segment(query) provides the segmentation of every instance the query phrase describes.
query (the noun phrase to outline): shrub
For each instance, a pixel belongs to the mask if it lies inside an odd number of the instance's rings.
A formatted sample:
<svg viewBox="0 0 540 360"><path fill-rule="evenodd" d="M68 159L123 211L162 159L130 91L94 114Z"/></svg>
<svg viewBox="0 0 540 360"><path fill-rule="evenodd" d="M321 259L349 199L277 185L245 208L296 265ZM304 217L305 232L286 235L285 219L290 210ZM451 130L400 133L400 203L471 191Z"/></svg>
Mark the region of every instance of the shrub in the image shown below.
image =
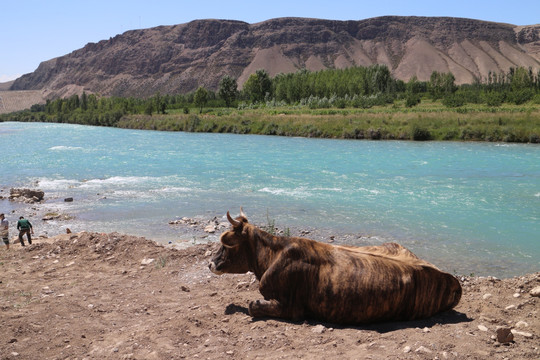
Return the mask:
<svg viewBox="0 0 540 360"><path fill-rule="evenodd" d="M534 95L534 91L531 89L521 89L523 90L519 90L511 92L509 96L510 100L511 101L515 103L516 105L520 105L532 99Z"/></svg>
<svg viewBox="0 0 540 360"><path fill-rule="evenodd" d="M421 125L414 124L411 130L412 136L411 136L413 140L418 141L424 141L431 140L432 137L430 131L426 128L419 126Z"/></svg>
<svg viewBox="0 0 540 360"><path fill-rule="evenodd" d="M460 107L464 105L466 101L465 100L464 96L461 94L452 94L444 97L441 103L447 107Z"/></svg>
<svg viewBox="0 0 540 360"><path fill-rule="evenodd" d="M415 106L419 104L421 102L420 95L411 93L408 93L405 100L405 105L410 108Z"/></svg>
<svg viewBox="0 0 540 360"><path fill-rule="evenodd" d="M483 97L486 104L487 105L496 107L501 106L504 101L505 95L504 97L504 93L500 92L491 91L491 92L484 93Z"/></svg>

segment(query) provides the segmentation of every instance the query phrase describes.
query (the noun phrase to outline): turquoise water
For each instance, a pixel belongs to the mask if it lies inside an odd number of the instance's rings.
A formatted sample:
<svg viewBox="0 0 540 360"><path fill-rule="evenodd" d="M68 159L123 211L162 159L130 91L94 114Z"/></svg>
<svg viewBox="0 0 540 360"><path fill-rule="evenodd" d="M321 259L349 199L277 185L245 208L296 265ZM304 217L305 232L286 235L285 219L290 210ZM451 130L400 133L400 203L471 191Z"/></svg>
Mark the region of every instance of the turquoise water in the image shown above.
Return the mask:
<svg viewBox="0 0 540 360"><path fill-rule="evenodd" d="M221 217L229 210L236 215L241 205L253 222L264 226L268 215L280 227L323 229L336 234L336 241L361 245L397 241L445 270L460 274L493 275L503 277L540 271L540 146L481 143L372 141L353 141L218 134L204 134L140 131L61 124L17 123L0 123L0 149L2 156L0 187L6 192L11 187L39 188L45 191L47 200L43 206L75 217L72 221L45 223L36 218L37 225L54 233L50 226L69 227L73 230L116 231L144 236L165 242L181 236L167 223L179 217ZM0 200L0 212L18 211L20 205ZM342 234L358 234L364 237L341 237ZM66 204L63 199L69 196L76 200Z"/></svg>

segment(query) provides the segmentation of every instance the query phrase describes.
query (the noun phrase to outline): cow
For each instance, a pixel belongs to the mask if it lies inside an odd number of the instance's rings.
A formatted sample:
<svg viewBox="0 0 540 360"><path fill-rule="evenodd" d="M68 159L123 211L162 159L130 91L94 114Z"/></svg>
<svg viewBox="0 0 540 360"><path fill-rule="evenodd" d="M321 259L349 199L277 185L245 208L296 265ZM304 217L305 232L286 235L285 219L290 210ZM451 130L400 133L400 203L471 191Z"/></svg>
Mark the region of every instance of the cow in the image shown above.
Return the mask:
<svg viewBox="0 0 540 360"><path fill-rule="evenodd" d="M449 310L456 306L460 300L462 291L459 281L453 276L420 259L410 251L396 243L388 243L378 246L357 247L328 244L304 238L273 235L251 224L241 209L240 217L233 219L228 211L227 218L232 226L220 236L221 245L209 264L209 269L216 274L253 272L259 281L259 290L265 300L252 301L249 305L249 313L253 318L274 317L296 321L308 318L338 324L362 324L385 321L397 321L427 318L437 313Z"/></svg>

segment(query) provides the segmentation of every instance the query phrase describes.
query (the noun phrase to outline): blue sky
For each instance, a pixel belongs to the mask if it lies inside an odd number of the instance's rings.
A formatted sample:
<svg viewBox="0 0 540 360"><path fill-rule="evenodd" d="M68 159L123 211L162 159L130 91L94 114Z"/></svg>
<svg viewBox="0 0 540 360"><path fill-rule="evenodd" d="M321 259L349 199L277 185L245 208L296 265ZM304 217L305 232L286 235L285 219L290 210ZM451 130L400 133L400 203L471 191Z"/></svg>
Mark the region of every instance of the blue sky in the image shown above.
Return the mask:
<svg viewBox="0 0 540 360"><path fill-rule="evenodd" d="M360 20L372 17L388 15L443 16L462 17L521 25L540 24L540 0L509 1L505 0L457 0L445 2L434 0L423 1L383 0L376 1L342 0L291 0L249 1L229 0L151 0L107 0L80 1L74 0L0 0L0 82L8 81L26 73L33 72L41 62L67 54L91 42L98 42L129 30L184 23L197 19L231 19L254 23L274 18L291 16L339 20Z"/></svg>

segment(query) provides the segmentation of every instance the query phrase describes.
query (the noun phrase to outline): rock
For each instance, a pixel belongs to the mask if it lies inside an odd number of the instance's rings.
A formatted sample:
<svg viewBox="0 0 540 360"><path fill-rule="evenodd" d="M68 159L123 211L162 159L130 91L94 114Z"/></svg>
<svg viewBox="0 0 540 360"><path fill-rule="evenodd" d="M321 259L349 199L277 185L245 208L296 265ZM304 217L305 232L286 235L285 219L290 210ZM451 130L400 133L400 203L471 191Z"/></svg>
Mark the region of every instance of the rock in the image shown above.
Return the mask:
<svg viewBox="0 0 540 360"><path fill-rule="evenodd" d="M506 307L505 306L505 310L511 310L516 309L516 305L510 305Z"/></svg>
<svg viewBox="0 0 540 360"><path fill-rule="evenodd" d="M326 327L322 325L318 325L312 328L314 329L311 330L313 333L320 334L324 333L326 331Z"/></svg>
<svg viewBox="0 0 540 360"><path fill-rule="evenodd" d="M61 215L56 213L48 213L41 219L44 221L54 220L55 219L60 218Z"/></svg>
<svg viewBox="0 0 540 360"><path fill-rule="evenodd" d="M409 346L405 346L403 350L404 353L409 353L411 351L411 347Z"/></svg>
<svg viewBox="0 0 540 360"><path fill-rule="evenodd" d="M502 344L504 344L512 342L514 338L514 336L510 328L504 327L502 328L497 329L497 341Z"/></svg>
<svg viewBox="0 0 540 360"><path fill-rule="evenodd" d="M515 298L519 298L521 295L518 293L514 293L513 296Z"/></svg>
<svg viewBox="0 0 540 360"><path fill-rule="evenodd" d="M540 297L540 286L538 286L534 288L530 291L530 295L534 297Z"/></svg>
<svg viewBox="0 0 540 360"><path fill-rule="evenodd" d="M236 287L236 289L248 288L250 284L249 282L239 282Z"/></svg>
<svg viewBox="0 0 540 360"><path fill-rule="evenodd" d="M483 295L483 299L486 300L492 297L492 294L487 293Z"/></svg>
<svg viewBox="0 0 540 360"><path fill-rule="evenodd" d="M433 352L429 349L423 346L421 346L414 351L417 353L421 353L428 354Z"/></svg>
<svg viewBox="0 0 540 360"><path fill-rule="evenodd" d="M69 198L65 198L64 201L65 202L73 202L73 197L67 197Z"/></svg>
<svg viewBox="0 0 540 360"><path fill-rule="evenodd" d="M185 292L190 292L190 289L185 286L181 286L181 290Z"/></svg>
<svg viewBox="0 0 540 360"><path fill-rule="evenodd" d="M47 286L46 286L42 288L42 292L45 294L50 294L54 292L51 290L49 290L51 289Z"/></svg>
<svg viewBox="0 0 540 360"><path fill-rule="evenodd" d="M522 336L528 338L532 338L533 336L533 334L532 333L524 332L512 329L511 332L513 335L517 335Z"/></svg>
<svg viewBox="0 0 540 360"><path fill-rule="evenodd" d="M486 326L482 325L478 325L478 329L481 331L487 332L488 330L488 328Z"/></svg>
<svg viewBox="0 0 540 360"><path fill-rule="evenodd" d="M205 252L205 257L210 257L212 255L212 251L210 250L209 250Z"/></svg>
<svg viewBox="0 0 540 360"><path fill-rule="evenodd" d="M154 262L155 260L156 259L148 258L148 259L146 258L141 261L141 265L148 265Z"/></svg>
<svg viewBox="0 0 540 360"><path fill-rule="evenodd" d="M520 321L516 323L515 327L518 328L524 328L530 326L524 321Z"/></svg>
<svg viewBox="0 0 540 360"><path fill-rule="evenodd" d="M44 192L40 190L22 189L17 189L14 188L10 189L10 195L9 199L13 201L15 200L20 201L39 202L43 200L44 196Z"/></svg>
<svg viewBox="0 0 540 360"><path fill-rule="evenodd" d="M215 225L211 224L207 226L204 229L205 232L210 233L215 233L216 229Z"/></svg>

